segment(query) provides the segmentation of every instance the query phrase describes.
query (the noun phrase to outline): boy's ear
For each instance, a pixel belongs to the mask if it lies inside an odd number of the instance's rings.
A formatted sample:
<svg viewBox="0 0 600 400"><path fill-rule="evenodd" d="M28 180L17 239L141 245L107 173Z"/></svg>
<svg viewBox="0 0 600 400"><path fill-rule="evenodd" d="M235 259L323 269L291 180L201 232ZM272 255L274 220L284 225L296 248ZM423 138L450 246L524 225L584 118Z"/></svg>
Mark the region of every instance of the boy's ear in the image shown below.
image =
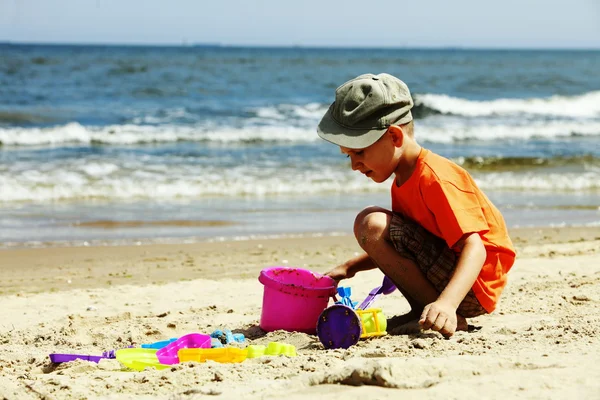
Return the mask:
<svg viewBox="0 0 600 400"><path fill-rule="evenodd" d="M401 127L396 125L391 125L388 129L388 131L391 136L392 142L394 143L395 147L401 147L403 143L404 137L404 133Z"/></svg>

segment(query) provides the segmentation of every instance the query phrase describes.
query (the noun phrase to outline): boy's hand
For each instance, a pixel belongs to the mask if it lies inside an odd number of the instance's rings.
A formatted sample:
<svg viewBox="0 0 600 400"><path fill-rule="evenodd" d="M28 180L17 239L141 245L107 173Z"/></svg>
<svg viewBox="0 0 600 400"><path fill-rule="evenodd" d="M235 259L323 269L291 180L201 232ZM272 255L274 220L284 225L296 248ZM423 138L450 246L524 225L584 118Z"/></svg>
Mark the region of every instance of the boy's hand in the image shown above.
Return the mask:
<svg viewBox="0 0 600 400"><path fill-rule="evenodd" d="M457 328L457 320L456 309L444 302L436 301L425 306L420 318L419 323L423 330L431 329L439 332L444 336L449 337L453 335Z"/></svg>
<svg viewBox="0 0 600 400"><path fill-rule="evenodd" d="M328 276L337 281L350 278L354 276L354 273L349 272L347 267L343 264L337 266L331 270L324 274Z"/></svg>

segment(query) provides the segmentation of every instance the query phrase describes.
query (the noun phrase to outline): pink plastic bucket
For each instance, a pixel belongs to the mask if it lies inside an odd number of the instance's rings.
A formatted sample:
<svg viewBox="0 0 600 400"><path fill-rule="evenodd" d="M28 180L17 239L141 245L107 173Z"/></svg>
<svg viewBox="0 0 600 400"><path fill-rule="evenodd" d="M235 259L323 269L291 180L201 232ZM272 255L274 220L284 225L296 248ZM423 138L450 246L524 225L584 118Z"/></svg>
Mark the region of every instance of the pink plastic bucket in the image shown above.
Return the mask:
<svg viewBox="0 0 600 400"><path fill-rule="evenodd" d="M260 324L261 329L268 331L281 330L302 332L312 334L316 334L316 325L320 314L327 306L330 297L336 294L336 283L332 278L303 269L283 267L271 267L262 270L259 276L259 280L264 286L263 303Z"/></svg>

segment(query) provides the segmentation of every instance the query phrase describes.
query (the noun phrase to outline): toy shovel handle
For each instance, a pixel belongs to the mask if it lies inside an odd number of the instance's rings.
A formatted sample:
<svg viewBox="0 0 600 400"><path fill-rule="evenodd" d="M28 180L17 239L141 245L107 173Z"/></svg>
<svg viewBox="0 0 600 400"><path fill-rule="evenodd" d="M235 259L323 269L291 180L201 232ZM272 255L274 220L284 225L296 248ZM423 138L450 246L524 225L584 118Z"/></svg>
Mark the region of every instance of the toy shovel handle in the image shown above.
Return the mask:
<svg viewBox="0 0 600 400"><path fill-rule="evenodd" d="M373 289L365 299L359 306L358 308L363 310L369 308L374 301L382 294L386 295L393 292L396 288L395 284L386 276L383 280L382 285Z"/></svg>

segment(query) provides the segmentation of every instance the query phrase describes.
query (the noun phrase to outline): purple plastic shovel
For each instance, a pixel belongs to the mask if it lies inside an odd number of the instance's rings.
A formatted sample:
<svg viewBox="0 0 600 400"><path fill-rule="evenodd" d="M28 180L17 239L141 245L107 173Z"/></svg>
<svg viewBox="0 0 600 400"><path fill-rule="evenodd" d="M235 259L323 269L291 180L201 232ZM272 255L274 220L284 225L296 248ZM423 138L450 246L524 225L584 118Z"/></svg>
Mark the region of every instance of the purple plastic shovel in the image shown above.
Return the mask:
<svg viewBox="0 0 600 400"><path fill-rule="evenodd" d="M383 280L382 285L373 289L365 299L357 308L364 310L370 307L373 302L382 294L386 295L391 293L396 290L396 287L392 280L386 276L385 276Z"/></svg>
<svg viewBox="0 0 600 400"><path fill-rule="evenodd" d="M63 363L73 361L78 359L97 363L104 359L109 357L101 356L86 355L72 354L64 354L54 353L49 355L50 359L52 363Z"/></svg>
<svg viewBox="0 0 600 400"><path fill-rule="evenodd" d="M104 351L101 356L89 355L75 354L71 354L53 353L49 355L51 362L56 363L63 363L73 361L78 359L92 362L99 363L103 359L114 359L116 358L115 354L116 350L112 349L114 350ZM130 349L135 346L129 346Z"/></svg>

